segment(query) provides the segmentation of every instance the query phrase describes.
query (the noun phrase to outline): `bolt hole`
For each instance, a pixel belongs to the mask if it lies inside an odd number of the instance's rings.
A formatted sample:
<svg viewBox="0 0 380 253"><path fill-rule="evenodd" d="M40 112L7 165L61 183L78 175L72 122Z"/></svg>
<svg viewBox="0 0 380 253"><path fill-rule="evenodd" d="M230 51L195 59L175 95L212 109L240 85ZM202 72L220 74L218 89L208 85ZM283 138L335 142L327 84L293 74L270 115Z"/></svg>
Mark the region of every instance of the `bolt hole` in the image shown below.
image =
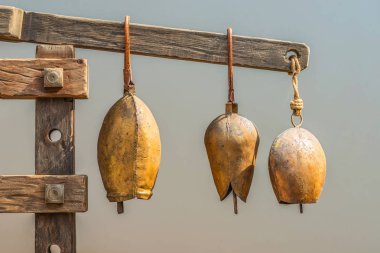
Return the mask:
<svg viewBox="0 0 380 253"><path fill-rule="evenodd" d="M54 129L49 132L49 137L50 141L55 142L59 141L61 138L62 137L62 133L57 129Z"/></svg>
<svg viewBox="0 0 380 253"><path fill-rule="evenodd" d="M289 57L296 56L298 58L300 58L300 56L296 50L288 50L286 53L286 59L288 60L291 58Z"/></svg>
<svg viewBox="0 0 380 253"><path fill-rule="evenodd" d="M61 250L59 246L55 244L52 244L49 248L49 253L61 253Z"/></svg>

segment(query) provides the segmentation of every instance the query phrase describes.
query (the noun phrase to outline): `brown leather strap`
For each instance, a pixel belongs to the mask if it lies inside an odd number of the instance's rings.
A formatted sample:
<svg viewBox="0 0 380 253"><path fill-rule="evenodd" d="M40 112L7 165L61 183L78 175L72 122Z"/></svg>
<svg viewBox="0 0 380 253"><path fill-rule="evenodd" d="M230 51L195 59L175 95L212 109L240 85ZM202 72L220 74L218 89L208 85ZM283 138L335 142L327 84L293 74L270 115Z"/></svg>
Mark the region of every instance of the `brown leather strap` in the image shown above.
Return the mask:
<svg viewBox="0 0 380 253"><path fill-rule="evenodd" d="M124 92L134 92L135 87L133 82L132 79L132 73L130 57L130 30L129 32L130 17L126 15L125 20L124 30L125 34L125 46L124 65Z"/></svg>
<svg viewBox="0 0 380 253"><path fill-rule="evenodd" d="M233 103L235 102L234 95L233 76L233 51L232 32L232 28L228 28L227 30L228 48L228 79L229 85L228 98L228 102Z"/></svg>

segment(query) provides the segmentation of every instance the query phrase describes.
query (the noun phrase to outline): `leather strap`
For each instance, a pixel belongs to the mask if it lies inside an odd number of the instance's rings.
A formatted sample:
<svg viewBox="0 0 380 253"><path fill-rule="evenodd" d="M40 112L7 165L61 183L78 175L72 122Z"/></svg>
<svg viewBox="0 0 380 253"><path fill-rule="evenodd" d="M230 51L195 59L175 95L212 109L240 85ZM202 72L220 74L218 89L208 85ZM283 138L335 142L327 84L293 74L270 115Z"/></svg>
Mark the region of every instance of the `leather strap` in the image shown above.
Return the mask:
<svg viewBox="0 0 380 253"><path fill-rule="evenodd" d="M228 28L227 31L227 36L228 54L228 79L229 85L228 98L228 102L233 103L235 102L234 95L233 75L233 49L232 32L232 28Z"/></svg>
<svg viewBox="0 0 380 253"><path fill-rule="evenodd" d="M132 80L132 72L130 56L130 30L129 32L130 17L126 15L124 24L125 40L125 45L124 66L124 93L134 93L135 91L135 86Z"/></svg>

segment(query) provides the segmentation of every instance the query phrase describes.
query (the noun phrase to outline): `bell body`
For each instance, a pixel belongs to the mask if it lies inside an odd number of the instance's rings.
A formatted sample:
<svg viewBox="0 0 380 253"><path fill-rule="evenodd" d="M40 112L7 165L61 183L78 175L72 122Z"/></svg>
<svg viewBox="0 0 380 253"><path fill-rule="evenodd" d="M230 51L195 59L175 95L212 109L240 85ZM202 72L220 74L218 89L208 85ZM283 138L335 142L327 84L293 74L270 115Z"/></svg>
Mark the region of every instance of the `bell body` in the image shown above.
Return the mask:
<svg viewBox="0 0 380 253"><path fill-rule="evenodd" d="M208 127L205 134L204 140L211 169L214 181L221 200L225 199L232 189L239 198L245 202L247 198L251 184L253 176L259 142L259 137L258 132L255 126L252 122L236 113L228 112L214 119Z"/></svg>
<svg viewBox="0 0 380 253"><path fill-rule="evenodd" d="M107 192L107 198L112 202L120 202L135 198L148 200L152 195L152 190L154 186L158 171L161 157L161 146L159 130L155 120L149 108L145 105L143 101L133 94L128 93L113 105L108 112L103 122L98 141L98 162L104 186Z"/></svg>
<svg viewBox="0 0 380 253"><path fill-rule="evenodd" d="M315 203L319 198L325 181L326 171L326 160L324 152L321 145L315 136L308 131L299 127L295 127L287 130L280 134L274 141L271 147L269 158L269 170L272 186L278 201L281 203L293 204L298 203Z"/></svg>

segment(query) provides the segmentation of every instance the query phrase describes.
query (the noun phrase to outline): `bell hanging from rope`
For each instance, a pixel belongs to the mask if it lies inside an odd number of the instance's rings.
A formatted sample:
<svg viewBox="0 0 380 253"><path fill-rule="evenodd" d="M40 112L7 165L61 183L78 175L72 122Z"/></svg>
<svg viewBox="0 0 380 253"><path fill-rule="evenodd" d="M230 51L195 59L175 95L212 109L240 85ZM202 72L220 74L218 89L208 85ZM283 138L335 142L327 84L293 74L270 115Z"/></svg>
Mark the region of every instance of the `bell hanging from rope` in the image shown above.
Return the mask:
<svg viewBox="0 0 380 253"><path fill-rule="evenodd" d="M232 62L233 58L232 53L232 28L227 29L228 39L229 97L228 102L226 105L226 112L214 119L208 127L205 134L204 141L214 181L221 201L225 199L232 190L233 195L234 207L235 214L238 214L237 205L237 195L242 201L246 202L253 177L259 143L259 135L255 126L252 122L238 114L238 106L234 101Z"/></svg>
<svg viewBox="0 0 380 253"><path fill-rule="evenodd" d="M305 129L301 128L303 120L302 115L303 101L299 96L297 75L301 72L297 56L290 57L292 72L289 73L292 77L293 88L294 92L294 98L289 105L293 111L291 117L291 121L294 127L287 130L280 134L274 141L271 147L269 157L269 170L272 186L278 201L282 204L300 204L300 213L304 212L302 204L315 203L319 198L325 181L326 171L326 160L324 152L321 145L315 136ZM294 122L294 117L300 117L300 122L297 126Z"/></svg>
<svg viewBox="0 0 380 253"><path fill-rule="evenodd" d="M135 95L135 86L132 79L130 60L129 17L125 17L125 57L124 80L124 96L113 105L106 115L101 128L98 141L98 163L104 186L107 192L107 197L110 202L117 202L118 213L122 213L124 209L123 205L123 201L135 198L147 200L152 196L152 190L154 186L158 171L161 157L161 145L159 131L157 124L152 113L142 100Z"/></svg>

